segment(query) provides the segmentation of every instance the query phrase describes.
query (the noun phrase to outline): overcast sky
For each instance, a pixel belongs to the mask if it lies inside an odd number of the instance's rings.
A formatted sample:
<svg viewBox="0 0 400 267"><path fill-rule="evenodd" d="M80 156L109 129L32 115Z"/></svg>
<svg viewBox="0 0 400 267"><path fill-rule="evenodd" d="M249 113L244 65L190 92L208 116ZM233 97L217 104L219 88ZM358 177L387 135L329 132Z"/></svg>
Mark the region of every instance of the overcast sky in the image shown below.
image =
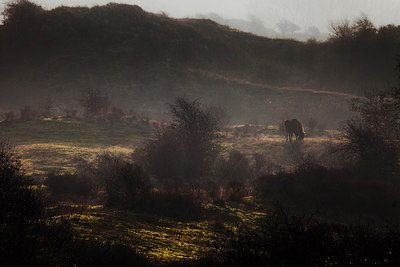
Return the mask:
<svg viewBox="0 0 400 267"><path fill-rule="evenodd" d="M135 4L141 6L144 10L157 13L162 11L167 13L170 17L194 17L198 14L216 13L225 18L233 18L248 19L249 15L253 15L263 20L266 27L276 29L276 25L280 20L285 19L293 22L300 26L303 30L311 26L316 26L323 32L328 32L329 26L332 22L337 22L345 19L352 20L365 14L373 21L376 26L387 24L400 24L400 0L141 0L119 1L117 0L112 2ZM110 2L110 0L86 0L82 1L74 0L36 0L35 2L48 9L61 5L76 6L92 6L98 4L104 4ZM0 0L1 4L7 0Z"/></svg>

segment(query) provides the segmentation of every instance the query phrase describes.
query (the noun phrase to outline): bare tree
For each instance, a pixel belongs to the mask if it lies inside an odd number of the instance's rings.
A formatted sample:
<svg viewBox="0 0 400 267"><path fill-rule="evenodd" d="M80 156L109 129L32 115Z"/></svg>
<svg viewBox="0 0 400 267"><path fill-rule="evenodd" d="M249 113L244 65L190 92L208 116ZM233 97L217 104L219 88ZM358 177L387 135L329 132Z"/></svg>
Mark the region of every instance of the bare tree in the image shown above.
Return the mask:
<svg viewBox="0 0 400 267"><path fill-rule="evenodd" d="M348 20L344 20L344 21L337 23L331 23L330 28L330 30L332 33L330 37L330 39L350 40L353 36L353 29Z"/></svg>

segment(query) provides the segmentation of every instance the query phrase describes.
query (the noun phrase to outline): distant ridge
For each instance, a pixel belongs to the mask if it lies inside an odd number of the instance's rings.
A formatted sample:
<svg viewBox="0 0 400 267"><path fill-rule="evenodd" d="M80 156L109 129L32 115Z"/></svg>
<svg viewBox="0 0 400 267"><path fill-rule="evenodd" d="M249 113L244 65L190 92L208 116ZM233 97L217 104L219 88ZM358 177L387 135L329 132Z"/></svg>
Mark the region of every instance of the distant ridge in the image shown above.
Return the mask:
<svg viewBox="0 0 400 267"><path fill-rule="evenodd" d="M85 7L59 7L49 10L24 0L25 6L17 5L7 10L4 23L0 28L0 72L2 76L0 106L2 110L17 108L22 105L38 103L43 96L50 95L76 106L80 92L88 88L97 88L109 93L121 107L150 111L163 117L163 105L178 95L202 97L211 104L217 104L225 107L241 120L251 119L256 115L261 120L273 120L282 113L295 113L310 97L322 102L318 105L326 109L336 107L340 118L345 118L348 113L347 99L373 89L397 85L396 61L400 51L400 27L391 25L376 29L372 26L353 25L351 36L338 35L325 42L314 41L302 42L293 40L265 38L230 28L207 19L174 19L162 14L150 13L135 5L111 3L103 6ZM261 101L264 97L295 104L264 107ZM310 116L319 112L303 109L305 116ZM294 110L273 110L284 106ZM267 118L262 114L268 109L271 117ZM335 101L322 99L335 97Z"/></svg>

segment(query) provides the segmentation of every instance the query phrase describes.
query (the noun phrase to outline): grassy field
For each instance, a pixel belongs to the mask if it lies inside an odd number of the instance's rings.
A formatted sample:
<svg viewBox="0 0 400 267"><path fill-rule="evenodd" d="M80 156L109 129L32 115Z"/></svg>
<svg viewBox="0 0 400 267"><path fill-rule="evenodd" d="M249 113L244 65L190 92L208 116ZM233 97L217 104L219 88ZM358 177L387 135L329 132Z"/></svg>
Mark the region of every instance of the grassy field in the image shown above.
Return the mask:
<svg viewBox="0 0 400 267"><path fill-rule="evenodd" d="M122 153L131 153L135 147L144 139L151 136L152 132L150 129L133 127L129 124L119 123L112 124L92 123L83 121L63 119L47 119L43 120L21 121L4 122L0 124L0 138L9 140L10 143L15 146L22 160L25 169L28 175L32 175L36 177L42 176L51 171L62 172L72 172L74 167L74 161L78 158L83 158L89 160L102 151L108 151Z"/></svg>
<svg viewBox="0 0 400 267"><path fill-rule="evenodd" d="M224 229L234 229L238 223L243 222L250 224L254 223L256 219L266 216L266 212L261 212L250 203L245 204L229 203L230 204L218 205L208 204L203 207L205 211L204 218L194 221L181 221L174 218L162 217L155 215L128 210L121 210L106 208L100 205L95 206L71 205L53 207L63 214L67 214L77 230L83 239L94 240L101 242L116 242L133 247L139 252L147 255L152 262L167 262L197 259L210 253L217 249L213 244L224 239Z"/></svg>
<svg viewBox="0 0 400 267"><path fill-rule="evenodd" d="M28 175L41 178L47 173L53 171L61 173L68 173L73 171L77 159L82 158L86 160L93 159L99 152L106 151L127 154L131 153L140 143L154 134L157 129L146 127L138 127L125 123L97 123L68 119L45 119L41 120L5 122L0 123L0 138L9 140L11 144L15 146L21 158ZM261 153L265 154L273 161L284 158L284 147L285 142L284 137L277 126L257 125L253 126L245 125L234 125L226 128L221 134L220 141L225 151L238 150L246 154ZM311 148L316 147L325 142L337 140L337 131L326 131L325 136L315 137L308 137L304 143Z"/></svg>
<svg viewBox="0 0 400 267"><path fill-rule="evenodd" d="M250 197L241 203L227 203L219 205L209 204L203 206L204 215L196 220L186 221L129 210L122 210L105 207L101 205L84 205L80 203L60 203L50 208L56 211L57 216L67 216L74 225L81 238L93 240L100 242L116 242L131 246L148 256L153 262L166 262L195 259L213 252L215 242L224 238L224 229L234 229L238 223L244 222L249 225L258 218L266 216L265 207L262 208ZM78 158L89 160L94 158L98 152L107 151L128 154L134 151L135 147L155 133L156 129L148 127L137 128L125 123L112 124L95 123L65 119L22 121L0 123L0 136L4 139L8 139L16 148L21 158L27 174L40 179L45 179L47 173L53 171L61 173L72 173ZM234 125L226 128L221 134L220 141L225 153L234 150L238 150L248 155L259 153L266 155L269 162L276 165L289 163L288 147L278 126L254 125ZM323 136L305 138L304 145L310 150L319 148L326 141L337 142L337 131L326 131Z"/></svg>

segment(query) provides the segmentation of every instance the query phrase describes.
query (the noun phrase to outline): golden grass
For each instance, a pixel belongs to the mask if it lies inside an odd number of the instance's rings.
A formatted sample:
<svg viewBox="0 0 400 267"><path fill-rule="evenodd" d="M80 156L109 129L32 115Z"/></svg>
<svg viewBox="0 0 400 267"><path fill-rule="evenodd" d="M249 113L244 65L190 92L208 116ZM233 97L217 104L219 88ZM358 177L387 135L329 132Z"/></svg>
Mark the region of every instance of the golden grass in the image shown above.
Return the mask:
<svg viewBox="0 0 400 267"><path fill-rule="evenodd" d="M224 238L220 230L220 226L216 227L216 223L205 220L199 221L182 222L174 219L139 213L134 211L112 209L101 206L91 206L69 205L67 210L64 214L59 216L68 216L81 238L101 242L115 242L134 247L139 252L148 256L151 260L165 262L193 259L197 259L214 250L213 243ZM265 213L241 207L234 207L228 204L221 206L207 204L203 208L214 213L219 213L221 217L223 227L233 229L238 221L245 222L250 225L257 219L266 215ZM228 223L222 221L227 214L235 218L234 222Z"/></svg>
<svg viewBox="0 0 400 267"><path fill-rule="evenodd" d="M43 143L39 144L31 144L15 146L21 158L24 168L28 175L42 176L51 171L55 171L59 173L72 173L75 167L75 163L78 158L82 158L89 161L94 159L97 154L106 151L115 153L128 154L133 152L133 148L120 146L111 146L101 145L94 147L93 146L87 147L79 145L56 143Z"/></svg>

